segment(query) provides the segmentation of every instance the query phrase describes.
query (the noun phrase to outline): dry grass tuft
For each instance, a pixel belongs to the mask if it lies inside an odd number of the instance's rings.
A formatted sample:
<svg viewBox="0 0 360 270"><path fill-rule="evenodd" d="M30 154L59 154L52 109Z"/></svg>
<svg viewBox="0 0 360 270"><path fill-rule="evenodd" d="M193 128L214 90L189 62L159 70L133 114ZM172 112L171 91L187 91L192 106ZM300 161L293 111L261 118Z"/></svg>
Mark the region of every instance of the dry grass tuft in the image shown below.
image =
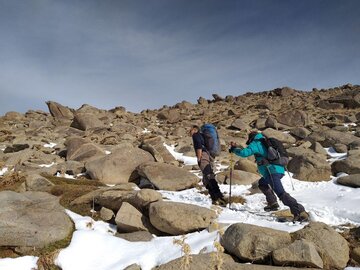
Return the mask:
<svg viewBox="0 0 360 270"><path fill-rule="evenodd" d="M184 235L179 239L175 239L173 240L173 244L175 244L181 246L181 250L184 255L181 260L181 268L182 270L186 270L190 269L190 264L192 260L191 253L191 249L190 245L185 242L186 238L186 236Z"/></svg>
<svg viewBox="0 0 360 270"><path fill-rule="evenodd" d="M38 270L56 270L60 269L59 267L55 265L55 261L61 250L57 250L53 252L48 254L42 255L39 258L37 262L37 264Z"/></svg>
<svg viewBox="0 0 360 270"><path fill-rule="evenodd" d="M5 190L12 190L14 191L18 189L21 184L25 181L25 177L20 175L18 172L10 172L10 173L3 175L5 176L0 177L0 191Z"/></svg>

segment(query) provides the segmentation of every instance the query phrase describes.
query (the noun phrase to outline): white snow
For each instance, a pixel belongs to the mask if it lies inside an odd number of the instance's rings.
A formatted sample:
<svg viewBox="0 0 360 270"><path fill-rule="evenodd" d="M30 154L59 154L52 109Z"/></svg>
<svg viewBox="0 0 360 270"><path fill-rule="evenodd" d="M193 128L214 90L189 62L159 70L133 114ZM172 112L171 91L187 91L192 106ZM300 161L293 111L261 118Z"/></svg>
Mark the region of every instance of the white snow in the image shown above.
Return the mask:
<svg viewBox="0 0 360 270"><path fill-rule="evenodd" d="M173 155L175 159L183 163L185 164L183 165L196 165L197 163L197 159L196 157L192 157L184 156L184 154L180 153L179 153L174 150L175 148L174 146L170 146L165 143L163 145L166 147L169 152Z"/></svg>
<svg viewBox="0 0 360 270"><path fill-rule="evenodd" d="M0 259L0 269L3 270L28 270L37 269L37 267L36 263L38 259L37 257L29 256L26 256L22 257L13 259L11 258Z"/></svg>
<svg viewBox="0 0 360 270"><path fill-rule="evenodd" d="M48 144L44 144L43 146L47 148L53 148L58 144L54 143L50 143Z"/></svg>
<svg viewBox="0 0 360 270"><path fill-rule="evenodd" d="M50 164L40 164L39 167L44 167L48 168L51 167L57 163L53 162Z"/></svg>
<svg viewBox="0 0 360 270"><path fill-rule="evenodd" d="M116 232L116 227L101 221L95 221L88 216L84 217L67 210L67 214L71 217L75 224L76 230L69 246L61 251L55 263L64 270L84 269L91 270L118 270L135 263L145 270L183 256L180 245L174 244L173 240L181 237L156 237L150 242L130 242L114 236ZM283 177L282 182L285 189L305 207L314 221L320 221L332 226L345 227L351 225L360 226L360 211L355 207L360 200L360 189L352 188L338 185L334 176L330 181L316 182L299 181L288 174ZM300 229L307 224L279 223L268 213L263 211L265 199L263 194L255 194L251 195L249 191L250 185L232 185L232 196L242 196L247 200L244 205L232 203L231 208L212 207L209 196L200 193L200 190L194 188L178 192L160 191L167 200L192 204L217 210L219 214L217 222L221 224L229 225L233 223L241 222L292 232ZM205 230L185 235L185 242L190 245L192 254L214 251L214 241L218 241L218 233ZM0 269L16 269L27 270L36 269L37 257L27 257L15 259L0 259ZM175 152L173 147L165 145L174 156L185 164L196 164L196 158L187 157L182 154ZM347 158L342 154L337 154L331 148L326 150L333 159ZM229 191L229 185L220 185L221 190L228 195ZM360 268L348 267L347 270L359 270ZM287 208L280 203L282 210Z"/></svg>
<svg viewBox="0 0 360 270"><path fill-rule="evenodd" d="M106 150L105 153L107 155L111 154L111 151Z"/></svg>
<svg viewBox="0 0 360 270"><path fill-rule="evenodd" d="M146 128L143 128L145 129L141 132L144 134L148 134L152 132Z"/></svg>
<svg viewBox="0 0 360 270"><path fill-rule="evenodd" d="M72 175L66 174L68 173L63 173L57 172L55 176L57 177L61 177L69 179L74 179L76 178Z"/></svg>
<svg viewBox="0 0 360 270"><path fill-rule="evenodd" d="M7 169L9 168L5 167L1 169L0 172L0 176L2 176L9 170Z"/></svg>

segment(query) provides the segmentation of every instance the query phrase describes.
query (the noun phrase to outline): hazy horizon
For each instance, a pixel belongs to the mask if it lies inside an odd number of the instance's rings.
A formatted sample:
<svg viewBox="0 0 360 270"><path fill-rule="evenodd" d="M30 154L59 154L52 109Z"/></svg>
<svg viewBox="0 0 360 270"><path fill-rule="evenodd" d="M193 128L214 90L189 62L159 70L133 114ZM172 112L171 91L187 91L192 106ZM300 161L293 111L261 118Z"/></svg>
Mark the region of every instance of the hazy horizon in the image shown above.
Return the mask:
<svg viewBox="0 0 360 270"><path fill-rule="evenodd" d="M360 1L352 0L337 1L327 0L310 1L258 0L196 0L192 1L174 0L108 0L70 1L38 0L26 1L16 0L10 1L0 0L0 116L9 111L25 112L30 109L47 111L46 101L50 100L75 109L86 103L104 110L123 105L128 111L137 112L147 109L160 108L164 105L173 105L184 100L195 103L199 96L210 99L213 93L238 96L250 91L259 92L285 86L309 92L312 88L331 88L349 83L360 84L359 74L360 68Z"/></svg>

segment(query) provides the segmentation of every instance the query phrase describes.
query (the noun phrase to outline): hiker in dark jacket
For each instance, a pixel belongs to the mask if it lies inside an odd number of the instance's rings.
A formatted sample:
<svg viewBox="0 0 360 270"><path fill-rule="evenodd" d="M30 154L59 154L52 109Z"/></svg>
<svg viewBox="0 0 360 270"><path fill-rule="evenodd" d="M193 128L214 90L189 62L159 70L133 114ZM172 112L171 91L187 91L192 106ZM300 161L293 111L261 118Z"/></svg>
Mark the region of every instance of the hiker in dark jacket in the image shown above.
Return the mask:
<svg viewBox="0 0 360 270"><path fill-rule="evenodd" d="M301 204L300 204L284 190L281 180L285 173L285 168L281 165L269 163L266 159L267 155L267 148L262 141L266 138L261 133L255 132L251 132L246 143L247 147L243 149L237 148L235 143L231 142L231 146L230 151L241 157L248 157L254 154L258 169L258 170L262 177L259 181L259 188L264 194L266 198L267 204L264 209L266 211L276 211L279 207L275 194L283 203L285 205L289 207L291 212L294 216L294 221L307 221L310 217Z"/></svg>
<svg viewBox="0 0 360 270"><path fill-rule="evenodd" d="M220 190L213 171L213 162L214 160L208 152L205 147L205 142L203 136L200 132L199 126L193 125L190 131L190 135L193 140L193 144L199 167L202 172L203 176L202 180L204 185L208 190L213 204L226 205L226 202Z"/></svg>

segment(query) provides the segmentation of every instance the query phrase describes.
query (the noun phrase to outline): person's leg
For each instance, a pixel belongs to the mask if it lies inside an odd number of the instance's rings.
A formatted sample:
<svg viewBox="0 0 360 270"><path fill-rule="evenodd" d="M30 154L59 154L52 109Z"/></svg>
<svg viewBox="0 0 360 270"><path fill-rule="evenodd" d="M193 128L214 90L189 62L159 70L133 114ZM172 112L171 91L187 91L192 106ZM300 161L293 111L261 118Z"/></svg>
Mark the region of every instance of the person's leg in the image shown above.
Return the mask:
<svg viewBox="0 0 360 270"><path fill-rule="evenodd" d="M265 196L267 202L267 206L264 207L264 210L267 211L272 211L277 210L279 206L277 203L277 199L272 189L270 188L268 179L267 179L263 177L259 181L259 188Z"/></svg>
<svg viewBox="0 0 360 270"><path fill-rule="evenodd" d="M203 151L202 157L200 163L200 168L203 174L203 182L204 186L208 189L210 196L213 201L215 201L220 198L224 198L220 190L217 182L215 179L215 175L212 168L211 163L211 158L208 153L204 152Z"/></svg>
<svg viewBox="0 0 360 270"><path fill-rule="evenodd" d="M283 203L285 205L289 207L291 212L294 216L295 218L299 216L300 214L301 213L305 211L304 207L296 201L296 199L292 197L289 193L285 192L281 182L281 178L284 176L281 174L271 174L271 182L270 184L276 194Z"/></svg>

